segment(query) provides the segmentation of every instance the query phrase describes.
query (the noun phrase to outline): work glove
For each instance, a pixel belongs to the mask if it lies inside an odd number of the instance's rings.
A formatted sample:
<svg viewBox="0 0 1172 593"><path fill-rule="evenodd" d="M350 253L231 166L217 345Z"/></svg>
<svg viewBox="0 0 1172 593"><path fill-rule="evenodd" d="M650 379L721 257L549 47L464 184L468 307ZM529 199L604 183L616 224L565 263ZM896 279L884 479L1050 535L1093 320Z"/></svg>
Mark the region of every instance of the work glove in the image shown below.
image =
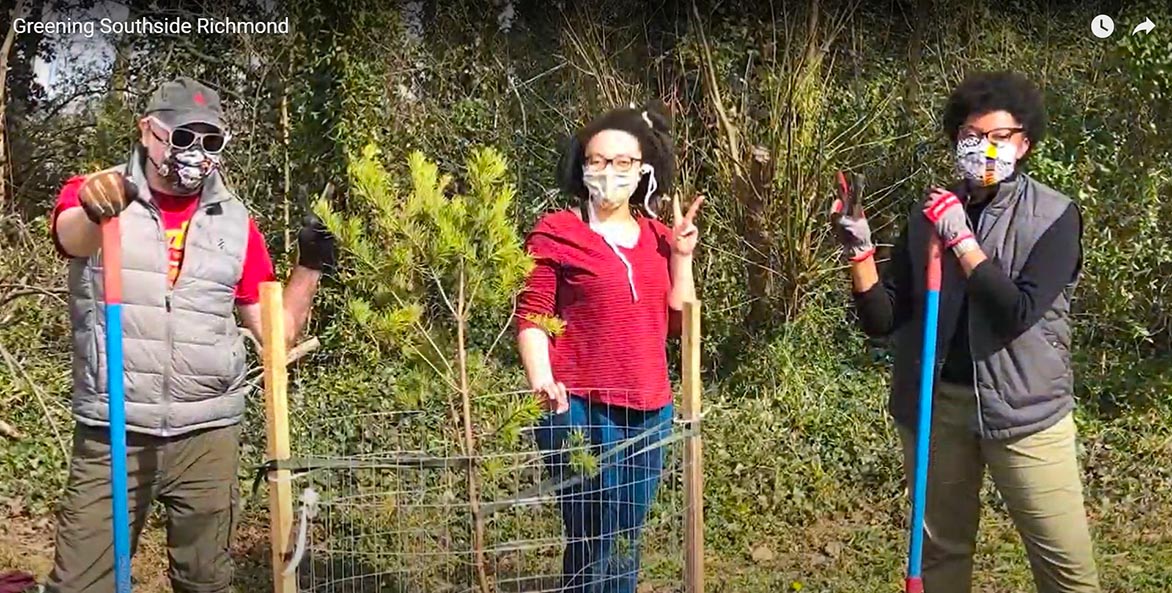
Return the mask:
<svg viewBox="0 0 1172 593"><path fill-rule="evenodd" d="M316 214L310 213L303 218L302 227L298 234L298 265L317 271L332 271L336 264L336 239L323 222Z"/></svg>
<svg viewBox="0 0 1172 593"><path fill-rule="evenodd" d="M79 191L79 201L88 218L93 222L100 225L104 220L117 217L137 194L138 190L134 183L113 168L87 176Z"/></svg>
<svg viewBox="0 0 1172 593"><path fill-rule="evenodd" d="M925 216L933 225L945 248L951 249L967 241L975 242L964 205L958 196L950 191L939 188L933 188L929 193L923 205L923 212Z"/></svg>
<svg viewBox="0 0 1172 593"><path fill-rule="evenodd" d="M871 236L871 230L865 216L861 202L863 186L863 177L855 174L849 182L843 173L839 172L837 176L840 194L833 202L830 215L833 229L846 257L852 262L861 262L874 255L875 249Z"/></svg>

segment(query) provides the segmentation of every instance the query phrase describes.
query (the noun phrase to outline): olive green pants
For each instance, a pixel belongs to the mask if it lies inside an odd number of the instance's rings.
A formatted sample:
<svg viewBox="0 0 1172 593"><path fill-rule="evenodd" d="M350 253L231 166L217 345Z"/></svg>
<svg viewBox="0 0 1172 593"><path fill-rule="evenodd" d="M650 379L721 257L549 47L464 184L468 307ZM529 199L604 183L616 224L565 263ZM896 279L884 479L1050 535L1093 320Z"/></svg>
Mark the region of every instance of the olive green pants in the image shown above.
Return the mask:
<svg viewBox="0 0 1172 593"><path fill-rule="evenodd" d="M1100 588L1083 497L1080 470L1076 455L1076 427L1071 414L1053 426L1035 434L1008 440L982 440L969 428L977 407L972 387L941 384L934 403L930 445L922 573L925 593L969 593L972 589L973 558L981 510L980 494L986 467L1024 543L1038 593L1100 593ZM900 426L905 472L911 485L915 453L914 432Z"/></svg>
<svg viewBox="0 0 1172 593"><path fill-rule="evenodd" d="M135 552L141 530L156 499L165 507L170 580L175 593L220 593L230 591L233 569L228 547L236 526L238 494L237 478L239 441L239 426L203 430L169 439L131 433L127 435L127 471L131 525L131 554ZM76 425L67 486L60 504L57 527L55 561L46 589L49 593L113 592L115 587L110 476L110 446L107 430Z"/></svg>

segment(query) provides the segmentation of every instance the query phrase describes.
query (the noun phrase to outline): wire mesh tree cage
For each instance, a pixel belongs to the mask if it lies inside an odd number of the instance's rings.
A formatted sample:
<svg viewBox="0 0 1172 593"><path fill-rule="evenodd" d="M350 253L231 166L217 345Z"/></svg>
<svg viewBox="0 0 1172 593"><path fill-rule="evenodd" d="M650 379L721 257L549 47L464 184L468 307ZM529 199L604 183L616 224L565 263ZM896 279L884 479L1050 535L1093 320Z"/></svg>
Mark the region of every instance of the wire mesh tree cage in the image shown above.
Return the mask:
<svg viewBox="0 0 1172 593"><path fill-rule="evenodd" d="M415 411L378 412L331 417L289 416L286 399L285 354L266 346L285 342L266 331L265 383L269 462L261 473L269 483L274 591L455 593L588 591L603 584L636 583L642 593L703 591L702 492L700 445L698 303L689 303L685 318L683 386L674 406L656 415L582 400L579 411L509 424L486 422L477 427L478 447L470 456L455 438L444 438L452 423ZM531 395L521 391L476 396L477 404L509 414L511 402ZM301 435L345 435L335 439L308 439L305 450L290 445L289 432ZM280 310L278 289L266 291L261 308ZM570 391L605 400L602 390L570 386ZM493 430L516 430L509 438L489 439ZM271 312L263 317L274 327L281 324Z"/></svg>

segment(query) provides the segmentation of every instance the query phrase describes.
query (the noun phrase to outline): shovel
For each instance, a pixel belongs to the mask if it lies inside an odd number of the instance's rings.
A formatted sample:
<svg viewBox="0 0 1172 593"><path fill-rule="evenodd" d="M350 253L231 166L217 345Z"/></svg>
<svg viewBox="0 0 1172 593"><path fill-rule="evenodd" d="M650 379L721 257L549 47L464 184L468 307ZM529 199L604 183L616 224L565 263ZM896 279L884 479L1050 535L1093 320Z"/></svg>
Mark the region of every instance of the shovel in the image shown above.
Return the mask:
<svg viewBox="0 0 1172 593"><path fill-rule="evenodd" d="M118 217L105 219L101 225L103 278L105 309L109 429L111 452L111 482L113 514L114 564L116 593L131 593L130 567L130 523L126 464L127 456L124 391L124 377L121 304L122 292L121 263L121 235Z"/></svg>
<svg viewBox="0 0 1172 593"><path fill-rule="evenodd" d="M918 423L916 433L916 446L913 485L913 506L905 593L923 593L922 563L923 529L926 499L929 446L931 434L932 400L935 374L936 342L941 274L941 260L942 246L937 234L932 232L929 240L926 276L926 292L921 364Z"/></svg>

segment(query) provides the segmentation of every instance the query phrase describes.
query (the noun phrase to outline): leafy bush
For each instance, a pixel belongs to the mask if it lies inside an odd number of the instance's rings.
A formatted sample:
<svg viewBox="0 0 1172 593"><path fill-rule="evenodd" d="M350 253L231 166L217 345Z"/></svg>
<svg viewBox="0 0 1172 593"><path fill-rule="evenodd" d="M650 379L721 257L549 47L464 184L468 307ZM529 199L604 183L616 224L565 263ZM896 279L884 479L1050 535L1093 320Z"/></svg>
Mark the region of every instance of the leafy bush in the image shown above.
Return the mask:
<svg viewBox="0 0 1172 593"><path fill-rule="evenodd" d="M1145 460L1169 454L1172 242L1165 228L1172 217L1172 142L1161 126L1172 117L1172 32L1165 2L1128 5L1113 41L1087 41L1086 24L1102 8L1089 2L1043 10L1026 3L930 2L801 6L761 3L666 4L653 8L609 0L581 8L517 3L509 28L500 27L500 3L425 3L419 39L408 36L400 14L377 5L303 2L289 8L295 34L287 37L134 38L110 72L69 71L69 88L97 88L74 102L46 93L28 75L34 58L52 53L43 39L19 35L8 89L13 192L0 202L0 341L20 368L0 362L0 418L22 431L24 439L1 441L0 492L31 512L49 511L66 474L60 441L69 439L66 309L50 295L6 300L16 285L59 288L66 276L44 233L53 196L66 176L110 165L126 155L133 121L154 85L182 69L221 87L234 133L225 170L274 246L284 245L310 195L330 180L340 189L334 202L316 205L347 244L342 275L323 286L310 329L324 346L294 370L295 451L303 455L354 456L391 451L463 456L469 424L476 450L491 457L525 452L523 427L537 414L529 399L510 394L523 384L514 347L501 333L523 265L515 259L518 237L539 213L569 203L551 190L562 139L588 117L619 102L659 97L673 112L683 189L707 194L696 280L704 303L708 541L714 556L743 564L742 554L761 541L792 541L794 563L805 562L813 524L859 525L893 551L906 508L896 442L884 410L889 354L884 343L863 341L851 322L847 284L823 224L832 170L855 169L868 177L868 210L881 243L889 243L912 202L951 174L950 151L940 132L939 113L948 92L969 70L1010 68L1024 72L1044 88L1052 131L1027 164L1032 176L1078 200L1084 214L1084 275L1076 297L1076 370L1088 487L1099 526L1162 516L1171 503L1166 472ZM467 474L452 468L427 479L374 470L332 487L373 494L425 492L418 501L446 505L447 517L398 551L472 550ZM358 517L351 527L368 549L387 552L386 529L426 530L435 513L405 517L395 512ZM519 514L491 527L511 537L552 536L559 525L549 514ZM531 478L487 461L477 472L486 501ZM470 310L456 316L459 268L505 270L478 277ZM742 185L756 145L768 149L772 169L758 180L763 202ZM252 408L246 445L247 463L258 460L263 422ZM1148 16L1159 25L1146 37L1121 34L1123 25ZM450 409L466 393L486 396L472 401L470 423ZM468 382L459 381L458 345L465 345ZM734 151L717 106L738 129ZM242 1L240 14L262 15L265 7ZM776 570L766 590L789 586ZM875 580L859 580L854 590L876 590ZM1155 574L1168 562L1153 560L1145 572ZM745 323L757 307L759 328ZM282 276L290 259L275 257Z"/></svg>

